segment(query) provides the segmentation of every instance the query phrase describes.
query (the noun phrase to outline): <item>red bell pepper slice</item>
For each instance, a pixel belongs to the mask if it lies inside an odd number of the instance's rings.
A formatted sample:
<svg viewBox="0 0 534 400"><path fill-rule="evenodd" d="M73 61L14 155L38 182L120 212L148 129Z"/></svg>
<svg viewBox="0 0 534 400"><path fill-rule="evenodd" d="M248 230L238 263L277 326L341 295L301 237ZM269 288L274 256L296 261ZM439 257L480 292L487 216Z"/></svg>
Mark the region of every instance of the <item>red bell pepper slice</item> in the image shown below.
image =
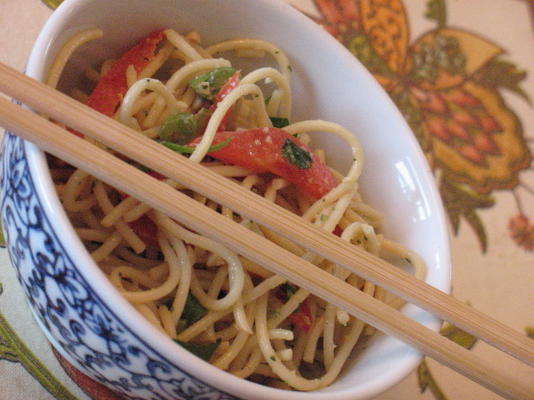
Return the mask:
<svg viewBox="0 0 534 400"><path fill-rule="evenodd" d="M237 71L221 88L214 98L214 102L211 106L209 111L214 112L216 108L218 103L219 103L231 92L239 85L240 79L240 71ZM226 113L216 131L224 131L226 126L227 121L230 116L232 112L232 107Z"/></svg>
<svg viewBox="0 0 534 400"><path fill-rule="evenodd" d="M289 317L290 322L295 325L300 329L306 332L310 331L313 324L313 317L309 306L307 301L300 304L298 311L293 312Z"/></svg>
<svg viewBox="0 0 534 400"><path fill-rule="evenodd" d="M220 102L232 91L239 85L240 79L240 71L236 71L234 75L229 78L228 80L221 88L214 98L214 103L215 105Z"/></svg>
<svg viewBox="0 0 534 400"><path fill-rule="evenodd" d="M315 198L319 198L323 196L336 186L338 182L326 165L303 144L299 140L280 128L259 128L248 130L232 132L226 131L216 133L213 143L214 145L231 138L230 142L222 149L209 153L210 156L224 162L242 167L258 173L269 172L282 177L295 185L304 192ZM309 168L300 168L288 160L283 154L283 147L287 140L290 140L301 149L309 153L312 161ZM196 145L202 138L196 138L190 145Z"/></svg>
<svg viewBox="0 0 534 400"><path fill-rule="evenodd" d="M343 229L338 225L337 225L334 230L333 233L334 234L337 236L341 237L342 233L343 233Z"/></svg>
<svg viewBox="0 0 534 400"><path fill-rule="evenodd" d="M164 30L161 29L153 32L139 42L114 63L109 70L100 80L88 99L87 105L96 110L106 115L111 116L114 114L123 97L128 89L126 77L126 70L132 64L138 73L154 58L156 46L163 40L163 34Z"/></svg>
<svg viewBox="0 0 534 400"><path fill-rule="evenodd" d="M144 215L136 220L128 223L130 227L137 235L146 244L150 247L158 247L157 235L158 229L155 223L154 223L148 216Z"/></svg>
<svg viewBox="0 0 534 400"><path fill-rule="evenodd" d="M146 214L136 220L128 223L130 227L134 232L140 238L150 247L158 247L157 234L157 226ZM167 179L163 175L155 171L151 171L147 174L161 181L162 180ZM121 192L121 198L124 199L130 196L126 194Z"/></svg>
<svg viewBox="0 0 534 400"><path fill-rule="evenodd" d="M128 89L126 77L126 70L132 64L138 73L154 58L156 47L163 39L163 29L151 33L145 38L140 41L111 66L109 70L100 80L88 99L87 105L96 110L108 116L112 116L115 112L123 97ZM157 227L146 215L128 224L136 234L146 243L151 246L157 246ZM165 179L159 174L153 174L158 179Z"/></svg>

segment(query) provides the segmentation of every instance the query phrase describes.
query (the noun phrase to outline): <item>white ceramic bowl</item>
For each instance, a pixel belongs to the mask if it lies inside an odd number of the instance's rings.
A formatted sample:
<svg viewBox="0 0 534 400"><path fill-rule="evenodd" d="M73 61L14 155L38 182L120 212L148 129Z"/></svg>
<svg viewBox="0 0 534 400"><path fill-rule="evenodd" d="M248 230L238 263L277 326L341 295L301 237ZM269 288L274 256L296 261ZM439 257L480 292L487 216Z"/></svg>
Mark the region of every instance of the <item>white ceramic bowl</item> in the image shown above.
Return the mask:
<svg viewBox="0 0 534 400"><path fill-rule="evenodd" d="M82 28L98 26L104 30L104 39L85 46L69 69L67 81L73 82L83 66L117 54L157 27L171 27L182 32L197 30L208 43L236 37L253 37L273 41L288 53L293 68L294 120L321 118L340 123L356 133L365 148L366 160L361 187L367 200L386 214L384 232L420 254L428 265L427 282L448 293L450 286L449 244L442 205L423 155L412 133L387 95L352 55L314 23L280 0L67 0L49 19L36 42L27 66L27 74L41 80L57 51L69 36ZM392 386L408 374L420 360L419 353L390 337L378 336L352 360L336 382L328 388L312 393L289 392L265 387L236 378L196 358L154 329L117 293L95 265L74 232L55 194L43 154L34 146L6 134L2 175L2 218L11 258L35 315L50 341L64 357L88 375L130 398L230 399L234 396L246 399L294 400L301 399L341 400L369 398ZM335 167L347 165L350 154L335 141L321 141ZM406 306L403 312L435 330L440 321L412 306Z"/></svg>

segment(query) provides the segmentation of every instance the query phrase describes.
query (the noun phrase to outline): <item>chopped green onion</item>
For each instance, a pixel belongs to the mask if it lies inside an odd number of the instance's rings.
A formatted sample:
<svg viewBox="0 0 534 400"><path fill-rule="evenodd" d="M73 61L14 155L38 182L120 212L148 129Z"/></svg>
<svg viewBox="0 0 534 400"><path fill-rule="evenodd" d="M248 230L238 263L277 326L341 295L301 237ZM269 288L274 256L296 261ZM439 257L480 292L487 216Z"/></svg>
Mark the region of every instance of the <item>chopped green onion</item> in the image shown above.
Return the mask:
<svg viewBox="0 0 534 400"><path fill-rule="evenodd" d="M198 76L189 81L189 86L200 96L209 100L212 100L222 86L236 73L236 69L231 67L219 67L207 73Z"/></svg>
<svg viewBox="0 0 534 400"><path fill-rule="evenodd" d="M159 142L166 147L174 151L178 152L182 154L192 154L197 147L188 146L166 141ZM214 152L220 150L228 145L233 138L234 137L230 137L225 140L217 144L210 146L207 153Z"/></svg>
<svg viewBox="0 0 534 400"><path fill-rule="evenodd" d="M179 144L184 144L190 142L193 138L197 136L198 128L198 123L197 118L194 114L187 112L183 112L172 115L165 120L161 126L159 132L159 136L162 140L175 142Z"/></svg>
<svg viewBox="0 0 534 400"><path fill-rule="evenodd" d="M180 145L176 143L165 141L161 141L160 143L164 146L176 152L183 154L190 154L194 152L195 148L190 146Z"/></svg>

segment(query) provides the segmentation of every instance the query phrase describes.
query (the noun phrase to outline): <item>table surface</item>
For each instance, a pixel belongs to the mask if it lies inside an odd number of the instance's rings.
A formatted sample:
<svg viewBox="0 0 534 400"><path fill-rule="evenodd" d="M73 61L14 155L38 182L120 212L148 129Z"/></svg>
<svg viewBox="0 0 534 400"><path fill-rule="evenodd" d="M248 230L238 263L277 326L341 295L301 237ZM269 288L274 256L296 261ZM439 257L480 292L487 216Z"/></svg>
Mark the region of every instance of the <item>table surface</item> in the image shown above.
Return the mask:
<svg viewBox="0 0 534 400"><path fill-rule="evenodd" d="M534 0L393 0L386 2L376 0L286 0L315 20L344 44L375 74L407 118L435 172L449 217L453 256L453 294L457 298L534 338L534 170L532 163L534 136ZM113 399L117 397L78 372L51 349L29 312L5 248L0 248L0 399ZM425 359L418 368L402 382L376 398L377 400L456 399L494 400L499 397L429 359ZM53 11L38 0L1 0L0 5L0 61L21 70L40 29ZM532 369L502 354L453 327L445 326L442 333L482 356L490 363L512 371L525 382L532 382ZM446 56L439 61L452 72L447 78L436 66L436 54ZM469 137L461 140L454 139L458 132L468 132ZM378 27L383 37L373 36L370 27ZM359 45L355 38L364 38L366 49ZM454 69L454 65L463 65L461 73ZM455 38L447 42L439 39L444 36Z"/></svg>

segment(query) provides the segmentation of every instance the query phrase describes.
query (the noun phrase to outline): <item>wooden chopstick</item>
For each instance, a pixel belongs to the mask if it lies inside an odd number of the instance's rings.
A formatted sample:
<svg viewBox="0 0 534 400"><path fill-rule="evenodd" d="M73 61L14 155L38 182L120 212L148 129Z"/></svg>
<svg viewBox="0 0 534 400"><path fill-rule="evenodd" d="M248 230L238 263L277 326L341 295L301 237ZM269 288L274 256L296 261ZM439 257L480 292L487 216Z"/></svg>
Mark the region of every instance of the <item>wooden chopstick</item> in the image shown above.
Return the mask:
<svg viewBox="0 0 534 400"><path fill-rule="evenodd" d="M439 361L504 396L519 399L534 399L534 391L512 377L505 377L498 371L485 365L478 357L376 300L257 235L251 240L252 233L245 228L204 207L184 195L49 122L1 98L0 109L0 123L7 128L36 143L39 147L83 169L205 235L225 243L229 247L385 332L396 336ZM55 91L2 65L0 69L0 87L3 92L100 141L131 158L140 162L294 240L308 248L409 300L426 305L429 311L438 310L437 314L455 317L445 319L489 342L528 362L532 362L534 351L532 344L517 332L470 308L425 284L414 285L415 279L384 262L363 252L334 236L318 229L276 206L226 180L149 140L135 132ZM409 288L406 294L401 291L403 284ZM468 310L457 309L456 303Z"/></svg>

